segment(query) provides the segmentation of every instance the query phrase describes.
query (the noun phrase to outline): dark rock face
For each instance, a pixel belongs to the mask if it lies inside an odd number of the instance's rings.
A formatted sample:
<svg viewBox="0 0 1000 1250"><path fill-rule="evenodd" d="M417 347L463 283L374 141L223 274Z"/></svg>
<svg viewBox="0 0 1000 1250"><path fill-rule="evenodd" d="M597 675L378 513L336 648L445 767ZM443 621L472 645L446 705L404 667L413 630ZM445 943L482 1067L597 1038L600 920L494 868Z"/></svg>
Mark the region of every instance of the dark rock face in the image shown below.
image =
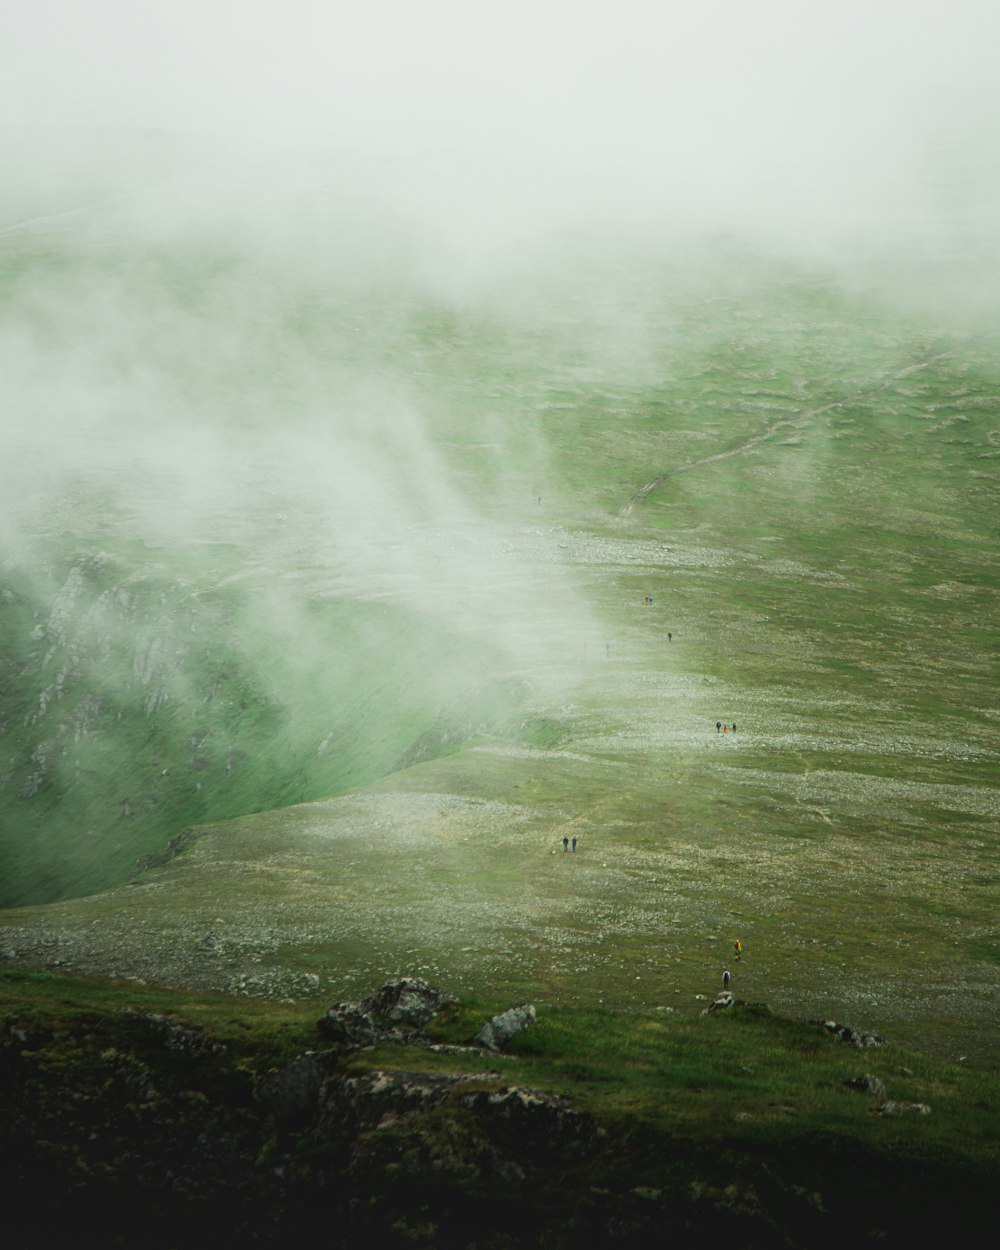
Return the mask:
<svg viewBox="0 0 1000 1250"><path fill-rule="evenodd" d="M350 1179L361 1191L385 1183L387 1169L401 1187L455 1185L475 1193L480 1185L523 1188L534 1174L551 1168L555 1159L561 1169L589 1158L605 1139L590 1115L574 1110L565 1099L521 1087L483 1088L483 1082L499 1079L494 1074L448 1074L379 1070L325 1083L310 1139L318 1150L347 1136L351 1143Z"/></svg>
<svg viewBox="0 0 1000 1250"><path fill-rule="evenodd" d="M542 1159L556 1157L565 1162L581 1159L594 1150L600 1136L592 1117L572 1109L566 1099L522 1087L512 1087L495 1090L478 1090L461 1096L461 1104L470 1111L479 1125L495 1146L523 1157Z"/></svg>
<svg viewBox="0 0 1000 1250"><path fill-rule="evenodd" d="M189 1055L222 1054L227 1050L225 1044L209 1040L199 1031L158 1013L129 1010L127 1014L139 1024L148 1028L159 1036L166 1048Z"/></svg>
<svg viewBox="0 0 1000 1250"><path fill-rule="evenodd" d="M340 1050L307 1051L289 1064L268 1074L256 1087L255 1096L271 1113L281 1119L309 1112L317 1105L323 1085L336 1069L341 1057Z"/></svg>
<svg viewBox="0 0 1000 1250"><path fill-rule="evenodd" d="M48 1037L17 1026L0 1029L0 1161L5 1179L4 1238L13 1250L73 1242L165 1250L172 1244L250 1246L255 1238L273 1246L288 1209L287 1185L260 1155L269 1134L268 1117L250 1101L251 1077L232 1062L225 1046L168 1017L136 1012L69 1022Z"/></svg>
<svg viewBox="0 0 1000 1250"><path fill-rule="evenodd" d="M348 1003L342 1003L331 1006L323 1017L316 1023L321 1034L336 1045L348 1048L374 1045L379 1038L380 1032L370 1014L363 1012L358 1004Z"/></svg>
<svg viewBox="0 0 1000 1250"><path fill-rule="evenodd" d="M492 1050L500 1050L514 1036L534 1023L536 1019L536 1010L532 1004L525 1004L500 1014L484 1024L473 1040L473 1044Z"/></svg>
<svg viewBox="0 0 1000 1250"><path fill-rule="evenodd" d="M341 1134L346 1127L353 1132L371 1128L383 1128L422 1115L444 1101L464 1078L449 1074L419 1073L395 1070L378 1070L332 1082L325 1087L318 1102L317 1135Z"/></svg>
<svg viewBox="0 0 1000 1250"><path fill-rule="evenodd" d="M457 1001L454 996L437 988L420 978L403 977L389 981L359 1004L360 1011L393 1026L415 1029L422 1027L446 1004Z"/></svg>
<svg viewBox="0 0 1000 1250"><path fill-rule="evenodd" d="M347 1048L369 1046L381 1041L413 1041L412 1032L421 1028L447 1003L456 1001L454 996L431 985L420 978L402 977L388 982L358 1003L346 1002L333 1005L318 1022L319 1031L333 1043Z"/></svg>

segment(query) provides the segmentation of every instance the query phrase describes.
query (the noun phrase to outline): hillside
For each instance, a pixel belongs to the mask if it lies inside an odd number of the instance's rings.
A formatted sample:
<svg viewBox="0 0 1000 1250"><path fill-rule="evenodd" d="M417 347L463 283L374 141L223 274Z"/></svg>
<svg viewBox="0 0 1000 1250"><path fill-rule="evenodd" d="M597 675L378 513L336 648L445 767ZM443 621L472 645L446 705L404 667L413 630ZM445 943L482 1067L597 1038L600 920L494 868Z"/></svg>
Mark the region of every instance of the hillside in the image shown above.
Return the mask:
<svg viewBox="0 0 1000 1250"><path fill-rule="evenodd" d="M0 1148L11 1190L5 1213L6 1242L17 1250L46 1245L70 1228L121 1246L282 1245L322 1229L331 1245L533 1248L639 1246L667 1236L688 1245L736 1241L750 1247L897 1246L939 1237L979 1238L992 1223L990 1178L996 1167L997 1080L974 1066L950 1065L814 1022L783 1020L758 1003L710 1012L588 1010L540 1003L535 1021L492 1051L472 1039L494 1008L485 1001L460 1002L413 978L391 982L337 1017L336 1039L302 1005L279 1007L55 976L2 973L0 977L0 1098L3 1108ZM360 1050L350 1031L368 1030Z"/></svg>
<svg viewBox="0 0 1000 1250"><path fill-rule="evenodd" d="M45 1244L42 1194L55 1183L54 1222L86 1220L111 1199L127 1225L148 1207L232 1236L283 1239L331 1196L345 1239L381 1236L405 1245L559 1246L596 1220L608 1244L643 1244L651 1226L810 1248L843 1235L898 1245L942 1218L938 1195L956 1193L972 1236L996 1157L1000 843L995 647L1000 390L995 316L952 297L955 257L895 253L845 264L720 241L684 249L579 236L483 269L450 265L321 196L294 220L261 189L263 222L188 221L170 200L98 208L4 234L0 339L10 417L0 431L0 915L8 1158L23 1161L21 1213ZM462 1111L466 1067L388 1042L345 1059L336 1079L440 1069L449 1096L417 1124L327 1137L256 1103L267 1074L317 1046L316 1021L332 1002L359 999L404 969L459 996L436 1038L466 1044L475 1017L531 1000L540 1026L511 1047L511 1084L561 1098L596 1126L577 1173L555 1143L538 1158L507 1153ZM873 1069L812 1021L829 1019L892 1041ZM890 1099L932 1107L897 1118L844 1082L878 1075ZM164 1123L207 1169L202 1181L158 1140ZM702 1018L728 970L743 1008ZM163 1040L158 1015L194 1047L191 1068Z"/></svg>
<svg viewBox="0 0 1000 1250"><path fill-rule="evenodd" d="M534 267L452 291L428 280L401 244L393 273L356 264L359 229L334 244L319 213L301 238L150 238L106 210L70 227L7 235L7 346L17 344L2 608L3 888L3 946L10 960L280 996L317 978L336 994L406 961L468 988L541 986L586 1001L714 986L736 935L769 1002L807 1015L823 1004L947 1053L990 1052L995 1041L997 828L995 675L997 380L988 323L964 324L957 309L902 308L843 274L729 246L677 258L571 244ZM562 836L580 837L578 858L563 862Z"/></svg>

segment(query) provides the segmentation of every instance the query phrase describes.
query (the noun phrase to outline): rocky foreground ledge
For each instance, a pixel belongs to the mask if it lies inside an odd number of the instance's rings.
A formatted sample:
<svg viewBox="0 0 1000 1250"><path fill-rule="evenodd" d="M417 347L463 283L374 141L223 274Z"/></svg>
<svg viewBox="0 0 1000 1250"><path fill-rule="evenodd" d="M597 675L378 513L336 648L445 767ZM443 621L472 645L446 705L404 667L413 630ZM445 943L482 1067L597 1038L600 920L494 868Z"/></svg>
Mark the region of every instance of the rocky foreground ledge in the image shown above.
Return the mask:
<svg viewBox="0 0 1000 1250"><path fill-rule="evenodd" d="M462 1131L437 1144L426 1138L427 1165L441 1176L458 1167L464 1177L475 1182L525 1180L527 1164L553 1154L562 1159L579 1159L591 1152L602 1135L591 1117L572 1108L566 1099L537 1090L502 1084L501 1072L435 1073L380 1069L353 1076L342 1072L343 1057L353 1051L386 1043L456 1056L497 1055L508 1040L533 1023L537 1013L529 1003L487 1020L467 1046L433 1044L421 1031L443 1005L457 1000L418 978L400 978L387 983L360 1003L336 1003L318 1022L318 1030L331 1044L321 1050L306 1052L287 1065L268 1074L256 1087L256 1097L278 1121L296 1120L317 1146L345 1132L356 1138L361 1132L411 1126L437 1108L460 1112Z"/></svg>
<svg viewBox="0 0 1000 1250"><path fill-rule="evenodd" d="M200 1030L162 1013L122 1008L110 1019L91 1018L49 1027L8 1016L0 1025L0 1163L10 1197L3 1221L5 1247L50 1246L67 1233L101 1235L103 1244L141 1247L284 1246L297 1236L312 1237L321 1217L326 1245L516 1246L533 1244L510 1209L511 1185L530 1211L552 1173L593 1155L605 1138L592 1117L557 1095L511 1083L481 1059L503 1062L502 1046L536 1019L532 1004L515 1007L487 1021L467 1044L441 1046L425 1035L423 1028L452 997L416 977L393 979L360 1003L335 1003L316 1023L322 1046L268 1071L253 1070ZM469 1059L470 1071L410 1071L405 1058L424 1052ZM399 1065L357 1072L349 1062L359 1052L385 1043L399 1048ZM473 1228L481 1223L487 1239L477 1243Z"/></svg>
<svg viewBox="0 0 1000 1250"><path fill-rule="evenodd" d="M455 998L417 978L402 976L358 1002L333 1004L316 1023L320 1045L273 1067L261 1064L172 1015L133 1008L80 1014L46 1023L10 1015L0 1021L0 1168L5 1181L4 1244L12 1250L52 1246L71 1230L76 1241L158 1250L174 1247L283 1247L316 1239L333 1248L423 1246L443 1250L556 1250L660 1244L712 1245L732 1239L743 1250L822 1246L844 1228L830 1212L831 1193L782 1179L781 1170L815 1172L825 1186L823 1143L808 1131L787 1159L780 1133L777 1157L756 1160L755 1182L740 1178L742 1144L732 1149L717 1135L710 1150L697 1136L664 1136L663 1130L631 1113L604 1124L572 1099L509 1079L522 1062L504 1049L537 1021L534 1005L524 1003L483 1022L472 1037L447 1045L432 1040L427 1027ZM905 1111L928 1113L927 1106L893 1102L877 1074L858 1073L846 1100L864 1096L874 1124ZM845 1053L885 1042L824 1020L815 1024L845 1044ZM721 994L706 1012L765 1014L768 1009ZM653 1158L662 1183L644 1184L628 1161ZM725 1186L714 1181L721 1149L735 1181ZM392 1065L363 1062L374 1046L397 1055ZM895 1245L884 1220L872 1232L881 1245ZM876 1193L878 1210L899 1198Z"/></svg>

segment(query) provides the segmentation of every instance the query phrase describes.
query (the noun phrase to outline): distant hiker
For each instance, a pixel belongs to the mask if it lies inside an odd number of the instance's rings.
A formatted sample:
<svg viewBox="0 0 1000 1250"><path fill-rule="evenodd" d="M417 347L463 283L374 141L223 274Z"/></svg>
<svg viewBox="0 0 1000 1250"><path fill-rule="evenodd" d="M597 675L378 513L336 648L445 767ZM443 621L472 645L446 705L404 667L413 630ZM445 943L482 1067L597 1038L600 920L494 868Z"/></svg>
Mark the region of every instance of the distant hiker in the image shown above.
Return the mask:
<svg viewBox="0 0 1000 1250"><path fill-rule="evenodd" d="M668 642L672 641L672 633L668 631Z"/></svg>
<svg viewBox="0 0 1000 1250"><path fill-rule="evenodd" d="M728 731L728 725L723 724L723 733L727 733Z"/></svg>
<svg viewBox="0 0 1000 1250"><path fill-rule="evenodd" d="M723 970L723 984L724 990L728 990L730 985L730 972L727 970Z"/></svg>
<svg viewBox="0 0 1000 1250"><path fill-rule="evenodd" d="M577 838L574 836L572 839L572 852L575 853L577 846Z"/></svg>
<svg viewBox="0 0 1000 1250"><path fill-rule="evenodd" d="M742 954L742 946L741 942L738 938L734 943L734 953L736 962L740 962Z"/></svg>
<svg viewBox="0 0 1000 1250"><path fill-rule="evenodd" d="M721 721L717 721L716 729L717 727L717 733L721 731L722 725Z"/></svg>
<svg viewBox="0 0 1000 1250"><path fill-rule="evenodd" d="M732 732L736 733L736 724L734 721L732 728Z"/></svg>
<svg viewBox="0 0 1000 1250"><path fill-rule="evenodd" d="M564 836L563 841L564 852L568 852L569 842L569 838Z"/></svg>

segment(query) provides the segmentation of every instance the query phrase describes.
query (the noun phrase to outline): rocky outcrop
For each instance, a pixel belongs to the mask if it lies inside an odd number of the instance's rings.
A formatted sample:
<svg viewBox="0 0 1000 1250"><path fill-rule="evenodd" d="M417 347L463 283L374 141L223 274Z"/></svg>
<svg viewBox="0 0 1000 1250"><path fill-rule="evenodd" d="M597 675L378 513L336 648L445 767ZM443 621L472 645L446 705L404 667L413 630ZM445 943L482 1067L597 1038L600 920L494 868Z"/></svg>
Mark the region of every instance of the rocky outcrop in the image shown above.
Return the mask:
<svg viewBox="0 0 1000 1250"><path fill-rule="evenodd" d="M867 1073L845 1082L848 1087L862 1093L871 1095L883 1101L887 1098L886 1088L882 1080L873 1074Z"/></svg>
<svg viewBox="0 0 1000 1250"><path fill-rule="evenodd" d="M313 1111L318 1104L323 1084L336 1072L341 1056L338 1050L307 1051L290 1063L269 1073L256 1087L255 1096L270 1112L280 1119L303 1115Z"/></svg>
<svg viewBox="0 0 1000 1250"><path fill-rule="evenodd" d="M365 1072L341 1070L346 1053L388 1041L405 1048L482 1056L484 1050L496 1050L537 1019L534 1006L524 1004L489 1020L469 1047L434 1045L420 1030L445 1005L455 999L418 978L404 977L388 982L360 1002L334 1004L317 1023L332 1048L304 1053L259 1081L255 1097L282 1123L295 1124L316 1156L350 1159L339 1180L364 1191L384 1184L388 1169L396 1184L523 1187L537 1166L558 1159L560 1168L582 1161L598 1149L604 1137L591 1116L574 1109L567 1099L521 1086L498 1087L498 1072L439 1073L385 1067ZM408 1143L400 1155L400 1140Z"/></svg>
<svg viewBox="0 0 1000 1250"><path fill-rule="evenodd" d="M158 1038L167 1049L181 1052L190 1056L209 1054L224 1054L227 1048L224 1043L214 1041L206 1037L201 1031L180 1023L171 1017L157 1013L137 1011L126 1007L123 1012L141 1028L146 1029Z"/></svg>
<svg viewBox="0 0 1000 1250"><path fill-rule="evenodd" d="M757 1001L750 1001L737 998L731 991L727 990L718 994L709 1006L702 1010L700 1014L706 1016L715 1012L732 1008L738 1008L759 1017L766 1017L772 1014L770 1007L765 1003Z"/></svg>
<svg viewBox="0 0 1000 1250"><path fill-rule="evenodd" d="M457 1001L453 995L432 986L423 979L414 977L400 977L386 983L371 995L361 1001L359 1007L362 1012L387 1025L412 1029L422 1028L444 1005Z"/></svg>
<svg viewBox="0 0 1000 1250"><path fill-rule="evenodd" d="M912 1115L927 1115L931 1113L931 1109L929 1105L917 1102L904 1102L893 1100L885 1100L878 1109L878 1114L885 1116Z"/></svg>
<svg viewBox="0 0 1000 1250"><path fill-rule="evenodd" d="M188 828L171 838L164 849L158 853L146 855L138 859L129 877L130 882L136 880L145 872L152 868L161 866L168 863L194 844L199 835L195 830Z"/></svg>
<svg viewBox="0 0 1000 1250"><path fill-rule="evenodd" d="M371 1015L362 1011L359 1004L346 1002L332 1005L316 1024L324 1038L341 1047L359 1047L373 1045L390 1033L394 1034L399 1031L381 1029L377 1027Z"/></svg>
<svg viewBox="0 0 1000 1250"><path fill-rule="evenodd" d="M511 1087L492 1090L477 1090L463 1095L460 1100L495 1146L530 1159L558 1158L564 1163L583 1159L595 1148L601 1135L592 1117L573 1109L566 1099L524 1087Z"/></svg>
<svg viewBox="0 0 1000 1250"><path fill-rule="evenodd" d="M314 1239L318 1227L334 1246L420 1246L443 1250L522 1250L686 1245L801 1249L856 1240L859 1228L885 1229L886 1212L904 1213L881 1242L896 1246L919 1244L940 1201L934 1185L913 1185L913 1159L933 1177L942 1159L936 1142L917 1155L927 1104L886 1099L880 1079L867 1071L846 1084L873 1099L854 1119L895 1115L913 1130L884 1135L891 1157L867 1146L852 1172L844 1136L818 1132L805 1107L770 1101L762 1115L801 1118L802 1163L798 1167L791 1122L772 1158L766 1135L738 1133L721 1162L717 1138L677 1137L675 1116L640 1094L647 1118L642 1124L612 1107L605 1129L567 1098L506 1079L492 1067L522 1070L522 1061L477 1047L437 1047L467 1056L448 1071L418 1071L442 1065L421 1032L380 1024L412 985L405 977L353 1005L356 1014L398 1039L403 1063L364 1070L365 1058L346 1045L305 1051L267 1072L265 1055L285 1052L285 1023L272 1032L225 1032L226 1043L186 1019L143 1009L40 1014L36 1006L0 1021L0 1168L6 1181L4 1231L12 1250L95 1240L133 1250L181 1245L273 1250ZM975 1207L990 1222L994 1216L978 1164L966 1173L958 1157L946 1160L950 1203L944 1232L954 1232L954 1213ZM739 1109L736 1125L758 1118ZM985 1241L958 1233L958 1245ZM445 1000L419 990L424 1003ZM762 1009L734 1001L742 1013Z"/></svg>
<svg viewBox="0 0 1000 1250"><path fill-rule="evenodd" d="M731 991L727 991L720 992L709 1006L702 1010L701 1015L706 1016L716 1011L723 1010L737 1006L742 1006L746 1005L744 1000L738 1000Z"/></svg>
<svg viewBox="0 0 1000 1250"><path fill-rule="evenodd" d="M439 1185L443 1178L469 1187L492 1182L520 1186L537 1165L550 1166L556 1159L560 1168L586 1160L600 1147L605 1137L590 1115L574 1109L566 1099L523 1087L482 1088L484 1081L497 1081L496 1074L452 1074L378 1070L327 1082L322 1090L310 1139L318 1149L347 1135L352 1142L352 1173L357 1180L383 1168L386 1150L398 1157L401 1137L409 1144L396 1168Z"/></svg>
<svg viewBox="0 0 1000 1250"><path fill-rule="evenodd" d="M878 1106L874 1109L876 1114L884 1116L917 1115L930 1115L931 1107L925 1103L900 1101L888 1098L885 1084L879 1077L869 1073L845 1082L847 1086L860 1092L868 1094L878 1100Z"/></svg>
<svg viewBox="0 0 1000 1250"><path fill-rule="evenodd" d="M888 1044L887 1039L878 1035L859 1032L849 1027L831 1020L811 1021L819 1025L840 1040L856 1049L884 1046Z"/></svg>
<svg viewBox="0 0 1000 1250"><path fill-rule="evenodd" d="M421 978L401 977L390 981L359 1002L343 1002L332 1005L316 1024L322 1035L336 1045L348 1048L370 1046L382 1041L417 1042L421 1040L416 1034L447 1003L456 1001L454 996L432 986Z"/></svg>
<svg viewBox="0 0 1000 1250"><path fill-rule="evenodd" d="M457 1001L453 996L416 977L400 977L386 983L372 994L357 1002L343 1002L332 1005L318 1021L317 1026L323 1037L334 1045L344 1048L359 1048L384 1042L431 1047L431 1043L420 1031L444 1005ZM516 1034L531 1026L536 1021L536 1010L532 1004L524 1004L499 1014L485 1023L472 1040L470 1049L486 1049L497 1053Z"/></svg>
<svg viewBox="0 0 1000 1250"><path fill-rule="evenodd" d="M536 1017L535 1007L531 1004L524 1004L518 1007L512 1008L486 1022L473 1039L473 1044L491 1050L500 1050L513 1036L534 1024Z"/></svg>
<svg viewBox="0 0 1000 1250"><path fill-rule="evenodd" d="M398 1070L377 1070L344 1078L326 1085L318 1102L316 1130L318 1136L325 1137L342 1133L346 1127L351 1132L374 1128L386 1128L424 1114L445 1101L465 1078L453 1074L411 1072Z"/></svg>

